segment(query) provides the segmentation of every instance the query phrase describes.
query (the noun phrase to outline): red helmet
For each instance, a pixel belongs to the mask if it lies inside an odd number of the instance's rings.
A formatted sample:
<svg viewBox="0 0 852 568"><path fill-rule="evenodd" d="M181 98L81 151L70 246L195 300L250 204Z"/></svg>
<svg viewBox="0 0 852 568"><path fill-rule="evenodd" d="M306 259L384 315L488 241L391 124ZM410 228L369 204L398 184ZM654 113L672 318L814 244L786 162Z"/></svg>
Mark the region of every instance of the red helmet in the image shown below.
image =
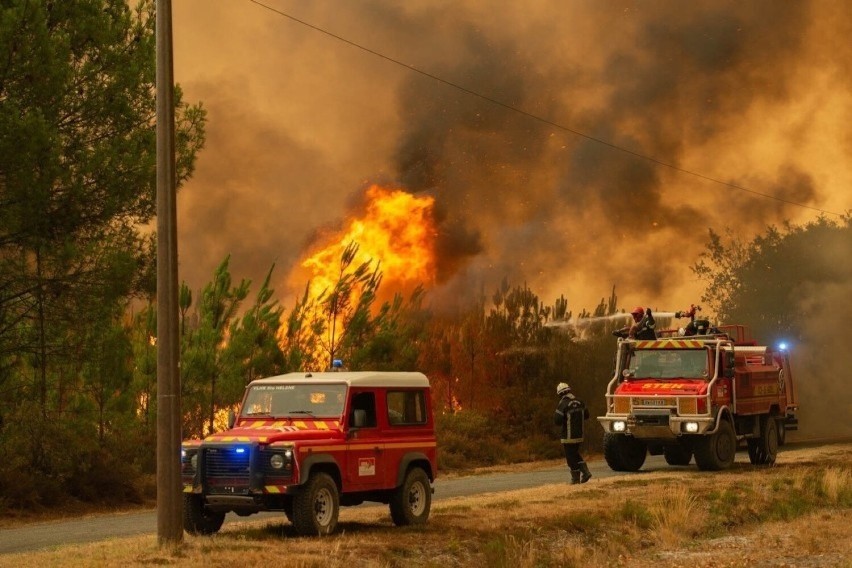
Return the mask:
<svg viewBox="0 0 852 568"><path fill-rule="evenodd" d="M639 316L644 315L646 309L641 306L636 306L630 313L635 316Z"/></svg>

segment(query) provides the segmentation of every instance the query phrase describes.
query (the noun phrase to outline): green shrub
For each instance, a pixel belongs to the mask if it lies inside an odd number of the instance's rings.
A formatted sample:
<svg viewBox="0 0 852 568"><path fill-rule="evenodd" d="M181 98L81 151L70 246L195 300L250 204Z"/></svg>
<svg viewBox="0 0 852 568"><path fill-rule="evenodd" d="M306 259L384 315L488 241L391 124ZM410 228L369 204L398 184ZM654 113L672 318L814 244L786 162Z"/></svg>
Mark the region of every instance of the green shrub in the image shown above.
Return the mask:
<svg viewBox="0 0 852 568"><path fill-rule="evenodd" d="M628 499L622 506L619 511L619 516L624 520L633 524L641 529L649 529L653 524L653 516L648 508L643 504Z"/></svg>
<svg viewBox="0 0 852 568"><path fill-rule="evenodd" d="M494 428L491 421L485 414L475 411L458 411L460 412L437 415L436 434L438 442L439 467L444 470L465 469L492 465L509 462L505 445Z"/></svg>

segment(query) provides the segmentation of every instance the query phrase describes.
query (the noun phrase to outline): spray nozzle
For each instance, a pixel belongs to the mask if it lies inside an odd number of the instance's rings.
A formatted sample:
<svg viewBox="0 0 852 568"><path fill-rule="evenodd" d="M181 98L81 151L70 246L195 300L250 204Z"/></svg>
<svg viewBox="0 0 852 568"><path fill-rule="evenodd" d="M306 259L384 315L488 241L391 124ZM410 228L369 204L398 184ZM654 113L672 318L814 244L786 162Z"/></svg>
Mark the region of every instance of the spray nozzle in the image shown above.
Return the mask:
<svg viewBox="0 0 852 568"><path fill-rule="evenodd" d="M687 318L685 317L694 318L696 312L701 311L701 307L693 304L691 304L689 309L675 312L675 318Z"/></svg>

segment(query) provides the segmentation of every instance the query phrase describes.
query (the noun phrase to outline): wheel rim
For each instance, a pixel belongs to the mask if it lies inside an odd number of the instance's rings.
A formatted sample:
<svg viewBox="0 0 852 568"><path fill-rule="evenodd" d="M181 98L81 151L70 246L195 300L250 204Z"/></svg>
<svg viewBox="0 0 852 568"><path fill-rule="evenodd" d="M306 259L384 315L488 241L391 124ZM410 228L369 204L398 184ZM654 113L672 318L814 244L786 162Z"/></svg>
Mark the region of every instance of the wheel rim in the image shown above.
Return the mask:
<svg viewBox="0 0 852 568"><path fill-rule="evenodd" d="M426 500L425 487L420 483L415 483L410 487L408 498L408 502L411 513L417 516L421 515L425 510Z"/></svg>
<svg viewBox="0 0 852 568"><path fill-rule="evenodd" d="M731 461L735 451L735 447L736 443L735 439L726 432L724 433L720 433L717 437L716 451L718 459L722 462L726 462Z"/></svg>
<svg viewBox="0 0 852 568"><path fill-rule="evenodd" d="M326 489L322 489L317 492L314 501L314 516L317 522L321 526L328 526L332 520L333 504L332 496L330 491Z"/></svg>
<svg viewBox="0 0 852 568"><path fill-rule="evenodd" d="M769 455L768 457L774 456L777 452L778 446L778 435L777 426L772 418L767 424L772 426L767 426L767 430L765 434L767 451Z"/></svg>

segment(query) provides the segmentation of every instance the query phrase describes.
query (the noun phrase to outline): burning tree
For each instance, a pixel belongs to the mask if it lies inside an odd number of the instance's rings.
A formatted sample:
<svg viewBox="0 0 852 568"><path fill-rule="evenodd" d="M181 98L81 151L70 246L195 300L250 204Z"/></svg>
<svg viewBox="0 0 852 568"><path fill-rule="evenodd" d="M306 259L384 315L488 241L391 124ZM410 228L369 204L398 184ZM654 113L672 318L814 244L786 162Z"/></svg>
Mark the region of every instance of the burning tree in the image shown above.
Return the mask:
<svg viewBox="0 0 852 568"><path fill-rule="evenodd" d="M327 237L301 264L302 271L295 277L301 277L306 270L310 277L301 298L294 307L281 331L281 343L290 363L303 370L329 367L337 357L352 361L361 348L379 337L388 338L388 328L398 325L402 312L409 307L418 311L425 290L423 286L434 283L435 262L434 241L436 236L432 197L416 197L402 190L371 185L365 192L365 204L362 214L349 220L343 230ZM410 292L408 302L403 298Z"/></svg>

